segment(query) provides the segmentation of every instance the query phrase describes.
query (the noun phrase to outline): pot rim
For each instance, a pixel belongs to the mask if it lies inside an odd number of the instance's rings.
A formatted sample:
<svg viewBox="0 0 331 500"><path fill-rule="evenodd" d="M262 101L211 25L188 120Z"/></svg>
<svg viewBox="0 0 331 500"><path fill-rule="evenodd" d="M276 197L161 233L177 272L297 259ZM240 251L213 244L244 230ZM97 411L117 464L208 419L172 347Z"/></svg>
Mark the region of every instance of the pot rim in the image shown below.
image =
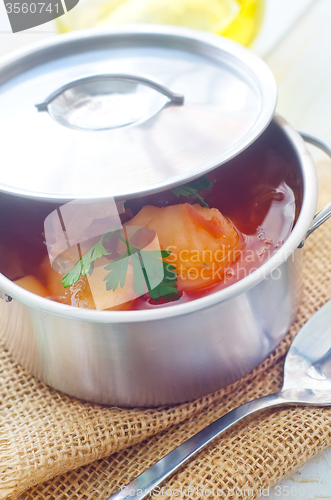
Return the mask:
<svg viewBox="0 0 331 500"><path fill-rule="evenodd" d="M210 307L240 295L270 276L272 272L290 257L302 241L311 225L317 205L318 187L317 173L313 159L306 146L304 141L297 131L284 119L276 114L273 120L285 133L295 151L300 162L303 184L303 198L301 210L296 224L286 242L263 264L253 272L239 281L223 289L200 298L181 304L160 306L152 310L118 311L103 311L80 308L55 302L32 293L20 287L0 273L0 288L6 294L28 306L45 312L75 320L97 323L113 324L120 323L139 323L147 321L154 321L184 315Z"/></svg>

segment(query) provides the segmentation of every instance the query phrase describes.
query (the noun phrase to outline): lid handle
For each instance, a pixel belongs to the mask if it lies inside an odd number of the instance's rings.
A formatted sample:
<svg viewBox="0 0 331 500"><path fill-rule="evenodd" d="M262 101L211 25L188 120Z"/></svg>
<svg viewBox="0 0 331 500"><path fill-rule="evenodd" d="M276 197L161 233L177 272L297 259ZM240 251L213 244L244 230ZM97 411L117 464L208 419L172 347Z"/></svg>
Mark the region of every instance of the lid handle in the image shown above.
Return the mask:
<svg viewBox="0 0 331 500"><path fill-rule="evenodd" d="M184 96L173 92L157 82L145 77L123 74L103 74L85 77L75 80L61 87L50 95L44 102L35 105L39 112L47 111L55 121L70 128L88 130L100 130L117 128L144 121L159 112L164 106L169 104L180 105L184 104ZM150 88L159 93L151 92Z"/></svg>

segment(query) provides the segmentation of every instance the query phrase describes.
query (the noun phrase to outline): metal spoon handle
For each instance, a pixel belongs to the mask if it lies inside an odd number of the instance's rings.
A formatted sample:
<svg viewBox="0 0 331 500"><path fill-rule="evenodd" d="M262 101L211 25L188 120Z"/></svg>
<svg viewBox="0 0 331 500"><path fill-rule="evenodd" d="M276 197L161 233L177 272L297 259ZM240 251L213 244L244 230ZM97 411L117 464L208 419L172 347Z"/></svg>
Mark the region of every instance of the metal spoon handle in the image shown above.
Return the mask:
<svg viewBox="0 0 331 500"><path fill-rule="evenodd" d="M280 390L280 392L260 398L244 404L226 414L196 434L165 456L144 472L117 492L105 500L141 500L147 497L151 491L162 483L216 438L235 424L250 415L264 409L294 403L292 400L286 398Z"/></svg>

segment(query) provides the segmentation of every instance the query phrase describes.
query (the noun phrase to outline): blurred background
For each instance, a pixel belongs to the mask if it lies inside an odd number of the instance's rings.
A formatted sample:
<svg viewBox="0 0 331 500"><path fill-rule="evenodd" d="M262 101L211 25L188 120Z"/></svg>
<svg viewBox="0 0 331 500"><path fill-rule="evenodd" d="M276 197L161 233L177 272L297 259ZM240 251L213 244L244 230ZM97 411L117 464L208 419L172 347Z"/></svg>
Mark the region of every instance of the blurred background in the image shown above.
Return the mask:
<svg viewBox="0 0 331 500"><path fill-rule="evenodd" d="M125 23L149 23L179 25L195 29L203 30L228 37L244 45L249 45L260 29L263 17L265 0L150 0L80 0L79 4L66 15L57 19L56 26L61 33L73 30L95 26L112 26Z"/></svg>
<svg viewBox="0 0 331 500"><path fill-rule="evenodd" d="M207 31L228 37L244 45L248 46L263 57L281 37L312 4L319 0L80 0L77 6L56 20L19 33L12 34L4 3L0 1L0 56L15 48L45 37L80 29L99 26L104 28L118 24L139 22L180 25Z"/></svg>

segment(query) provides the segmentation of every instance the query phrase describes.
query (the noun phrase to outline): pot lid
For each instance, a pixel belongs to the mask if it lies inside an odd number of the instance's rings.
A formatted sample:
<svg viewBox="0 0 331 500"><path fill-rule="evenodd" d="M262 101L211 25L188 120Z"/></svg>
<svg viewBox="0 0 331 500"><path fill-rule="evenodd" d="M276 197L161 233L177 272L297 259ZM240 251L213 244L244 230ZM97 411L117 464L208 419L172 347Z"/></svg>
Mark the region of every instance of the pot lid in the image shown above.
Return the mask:
<svg viewBox="0 0 331 500"><path fill-rule="evenodd" d="M122 26L111 31L90 30L61 36L12 57L5 58L0 65L0 124L2 161L5 167L1 169L0 190L29 197L63 201L74 199L130 198L172 187L192 180L224 163L242 151L260 135L270 122L275 111L277 90L273 75L265 63L248 50L224 38L188 29L160 26Z"/></svg>

